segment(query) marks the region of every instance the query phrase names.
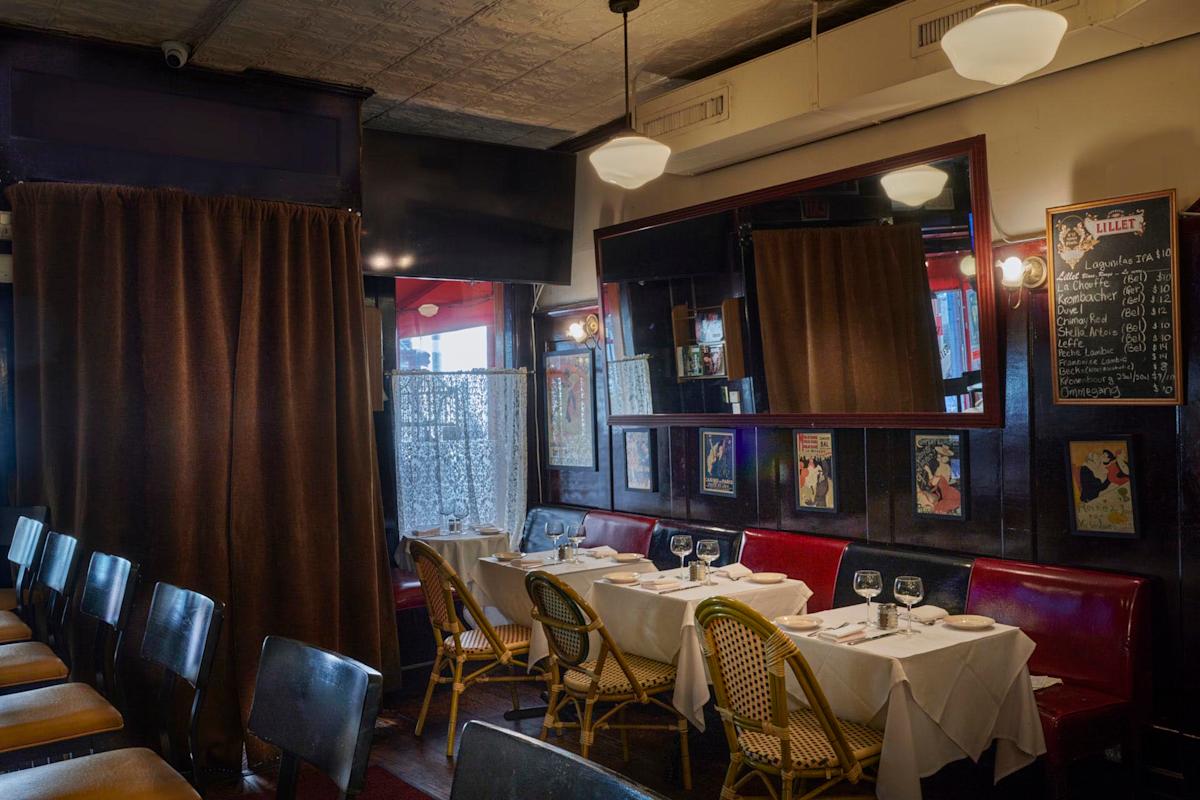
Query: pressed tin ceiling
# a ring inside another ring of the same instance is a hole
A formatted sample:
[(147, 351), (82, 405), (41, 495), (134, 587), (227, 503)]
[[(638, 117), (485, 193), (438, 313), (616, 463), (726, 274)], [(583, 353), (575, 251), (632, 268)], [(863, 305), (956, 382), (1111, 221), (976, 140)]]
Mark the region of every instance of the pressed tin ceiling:
[[(127, 43), (155, 46), (165, 40), (181, 40), (195, 48), (191, 64), (228, 71), (252, 69), (373, 89), (376, 94), (364, 102), (363, 119), (366, 127), (550, 148), (622, 116), (623, 102), (620, 16), (609, 12), (606, 0), (195, 0), (2, 0), (0, 22)], [(747, 54), (802, 37), (809, 27), (812, 4), (806, 0), (646, 0), (630, 17), (631, 70), (641, 99), (674, 87), (711, 65), (727, 65)], [(901, 0), (821, 0), (821, 20), (844, 22), (897, 3)]]

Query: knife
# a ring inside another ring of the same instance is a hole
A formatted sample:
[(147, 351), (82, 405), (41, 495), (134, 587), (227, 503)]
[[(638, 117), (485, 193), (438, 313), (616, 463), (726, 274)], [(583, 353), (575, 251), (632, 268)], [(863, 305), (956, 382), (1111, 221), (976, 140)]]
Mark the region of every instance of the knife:
[(692, 583), (662, 590), (652, 590), (657, 594), (662, 595), (694, 588), (696, 588), (703, 584)]
[(870, 637), (866, 637), (852, 641), (846, 643), (851, 646), (857, 645), (873, 641), (897, 634), (902, 632), (899, 630), (895, 630)]

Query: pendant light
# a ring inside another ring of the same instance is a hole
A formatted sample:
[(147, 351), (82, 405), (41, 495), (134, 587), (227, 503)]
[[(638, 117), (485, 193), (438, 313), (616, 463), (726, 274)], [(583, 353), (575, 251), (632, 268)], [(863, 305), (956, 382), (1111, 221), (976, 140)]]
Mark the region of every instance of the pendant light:
[(997, 85), (1008, 85), (1046, 66), (1053, 60), (1068, 26), (1066, 18), (1059, 13), (1018, 3), (1009, 2), (986, 7), (970, 18), (950, 29), (941, 39), (942, 46), (956, 72), (964, 77)]
[(629, 189), (635, 189), (662, 175), (671, 152), (668, 146), (637, 133), (633, 126), (631, 103), (632, 89), (629, 76), (628, 13), (638, 8), (640, 0), (609, 0), (609, 7), (611, 11), (622, 15), (624, 42), (625, 130), (589, 155), (589, 159), (601, 180)]
[(940, 169), (925, 164), (894, 171), (883, 175), (880, 180), (887, 195), (891, 200), (916, 208), (939, 196), (942, 192), (948, 179), (948, 174)]

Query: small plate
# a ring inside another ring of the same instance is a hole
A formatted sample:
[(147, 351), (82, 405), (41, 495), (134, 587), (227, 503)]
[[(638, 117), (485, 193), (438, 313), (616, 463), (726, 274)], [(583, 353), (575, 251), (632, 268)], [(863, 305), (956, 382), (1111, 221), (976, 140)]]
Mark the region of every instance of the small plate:
[(981, 615), (964, 614), (962, 615), (951, 615), (943, 618), (943, 623), (947, 626), (962, 630), (974, 631), (985, 630), (992, 627), (995, 623), (995, 620), (989, 617)]
[(479, 526), (475, 527), (475, 531), (481, 534), (489, 535), (501, 533), (501, 529), (494, 526), (488, 526)]
[(759, 584), (775, 584), (783, 582), (787, 579), (787, 575), (783, 573), (771, 572), (760, 572), (751, 574), (748, 578), (751, 582)]
[(637, 583), (639, 578), (639, 573), (631, 572), (611, 572), (604, 576), (609, 582), (617, 584), (628, 584)]
[(618, 553), (613, 557), (615, 561), (623, 563), (634, 562), (642, 560), (645, 557), (639, 553)]
[(514, 551), (504, 551), (493, 554), (498, 561), (505, 562), (513, 561), (523, 557), (522, 553)]
[(794, 631), (807, 631), (815, 629), (821, 626), (823, 620), (819, 617), (806, 615), (786, 615), (775, 618), (774, 622), (781, 627)]

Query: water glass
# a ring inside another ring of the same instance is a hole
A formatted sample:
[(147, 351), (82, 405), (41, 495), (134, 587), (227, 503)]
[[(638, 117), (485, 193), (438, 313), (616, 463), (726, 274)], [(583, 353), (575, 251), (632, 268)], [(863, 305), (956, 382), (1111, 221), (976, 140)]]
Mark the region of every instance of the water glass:
[(559, 543), (563, 536), (564, 532), (564, 527), (562, 521), (551, 521), (544, 524), (546, 537), (552, 542), (557, 557)]
[(586, 532), (582, 524), (572, 524), (567, 527), (567, 536), (572, 546), (573, 554), (573, 563), (581, 563), (579, 551), (580, 545), (586, 537)]
[(719, 541), (709, 539), (707, 540), (700, 540), (696, 545), (696, 554), (705, 564), (705, 585), (714, 585), (711, 575), (711, 564), (720, 557), (720, 552)]
[(857, 570), (853, 578), (853, 588), (856, 594), (866, 599), (867, 607), (866, 624), (871, 625), (871, 600), (882, 592), (883, 588), (881, 574), (874, 570)]
[(912, 635), (914, 631), (912, 625), (912, 606), (922, 600), (924, 596), (924, 591), (922, 578), (914, 576), (901, 576), (895, 579), (893, 593), (896, 600), (906, 605), (908, 609), (908, 622), (906, 635)]
[(685, 567), (685, 559), (687, 555), (691, 553), (693, 545), (692, 537), (688, 535), (673, 535), (670, 541), (670, 548), (672, 553), (679, 557), (681, 568), (681, 580), (687, 580), (687, 573)]

